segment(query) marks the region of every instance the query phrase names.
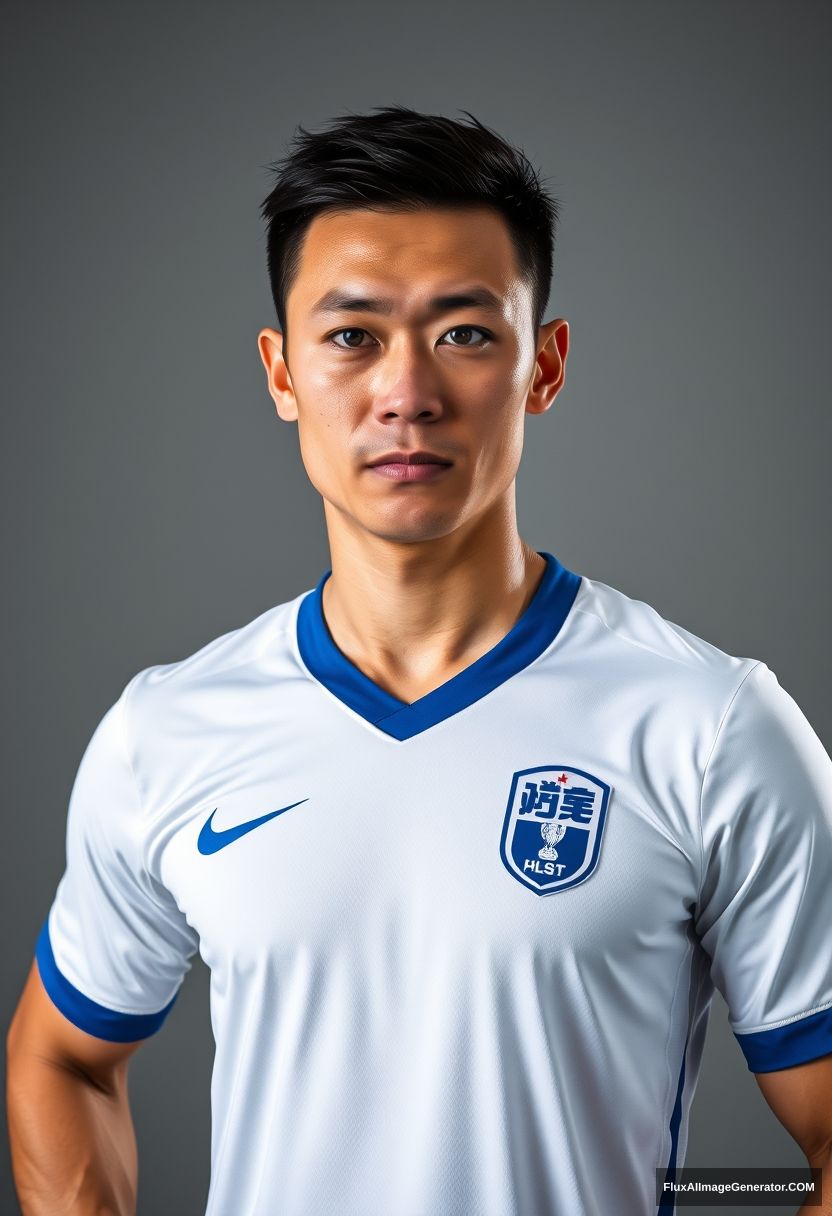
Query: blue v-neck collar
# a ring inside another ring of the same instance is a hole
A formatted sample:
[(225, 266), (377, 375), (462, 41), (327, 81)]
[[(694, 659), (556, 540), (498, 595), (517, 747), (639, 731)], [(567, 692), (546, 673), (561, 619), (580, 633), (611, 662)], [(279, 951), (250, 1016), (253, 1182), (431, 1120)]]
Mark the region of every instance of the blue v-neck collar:
[(332, 570), (326, 571), (315, 588), (306, 594), (300, 604), (297, 619), (297, 641), (300, 655), (310, 674), (347, 706), (385, 733), (403, 742), (460, 711), (501, 685), (537, 658), (557, 636), (578, 592), (582, 577), (565, 568), (552, 554), (540, 551), (548, 566), (528, 606), (509, 632), (491, 649), (445, 683), (409, 704), (382, 689), (353, 663), (336, 645), (325, 622), (322, 605), (323, 587)]

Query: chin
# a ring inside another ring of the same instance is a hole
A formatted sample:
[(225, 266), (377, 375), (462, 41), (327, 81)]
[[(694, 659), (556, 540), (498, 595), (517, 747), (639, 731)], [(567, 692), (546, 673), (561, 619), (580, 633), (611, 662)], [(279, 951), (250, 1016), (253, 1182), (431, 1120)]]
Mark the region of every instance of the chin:
[(355, 498), (327, 496), (316, 486), (324, 499), (325, 513), (331, 513), (333, 517), (341, 516), (352, 530), (356, 529), (379, 539), (395, 543), (421, 543), (446, 537), (459, 528), (470, 515), (470, 502), (434, 504), (387, 500), (384, 504), (370, 503), (365, 496)]
[(456, 515), (450, 520), (447, 513), (435, 513), (431, 515), (423, 514), (420, 518), (407, 520), (361, 520), (364, 529), (378, 538), (398, 543), (419, 543), (438, 539), (452, 533), (461, 521)]

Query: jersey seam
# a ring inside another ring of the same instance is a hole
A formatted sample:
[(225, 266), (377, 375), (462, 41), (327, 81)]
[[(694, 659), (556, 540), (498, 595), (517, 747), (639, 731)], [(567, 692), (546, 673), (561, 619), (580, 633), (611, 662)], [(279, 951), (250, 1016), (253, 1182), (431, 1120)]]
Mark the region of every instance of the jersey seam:
[[(280, 637), (280, 632), (263, 639), (261, 646), (257, 650), (243, 658), (227, 664), (213, 666), (208, 673), (198, 672), (192, 677), (195, 682), (201, 679), (227, 675), (232, 672), (258, 662), (267, 650), (269, 644), (275, 636)], [(127, 684), (128, 689), (140, 676), (168, 669), (178, 668), (176, 675), (181, 677), (184, 686), (190, 677), (183, 673), (185, 664), (189, 663), (194, 656), (192, 655), (169, 664), (161, 663), (152, 665), (139, 671)]]
[[(175, 674), (186, 682), (189, 677), (186, 667), (207, 651), (251, 628), (271, 613), (277, 619), (262, 625), (262, 636), (259, 642), (251, 644), (251, 653), (242, 659), (211, 667), (210, 676), (225, 674), (258, 661), (267, 653), (274, 640), (289, 632), (292, 621), (279, 622), (279, 610), (290, 607), (309, 592), (302, 592), (294, 599), (283, 602), (266, 609), (251, 620), (211, 638), (193, 651), (179, 659), (149, 665), (134, 675), (126, 686), (128, 691), (140, 676), (148, 673), (176, 669)], [(198, 671), (193, 679), (201, 679), (204, 673)]]
[[(119, 715), (120, 735), (126, 763), (133, 783), (139, 812), (139, 823), (143, 822), (144, 812), (144, 803), (132, 759), (127, 732), (126, 718), (128, 705), (133, 687), (144, 671), (138, 671), (127, 683), (119, 700), (120, 711)], [(142, 869), (149, 879), (165, 886), (151, 872), (146, 862), (142, 840), (140, 834), (137, 843), (138, 847), (137, 851)], [(161, 1006), (150, 1014), (145, 1011), (138, 1011), (147, 1016), (152, 1016), (152, 1013), (159, 1013), (168, 1006), (181, 989), (181, 981), (171, 996), (167, 998)], [(152, 890), (147, 889), (148, 884), (143, 884), (145, 896), (162, 912), (163, 910), (155, 899)], [(124, 1008), (115, 1012), (126, 1013), (133, 1012)]]
[[(572, 609), (578, 612), (591, 616), (619, 640), (639, 650), (644, 651), (660, 660), (691, 669), (693, 664), (686, 663), (683, 659), (662, 652), (654, 647), (639, 641), (616, 628), (600, 614), (598, 610), (590, 604), (579, 604), (577, 597)], [(743, 657), (727, 655), (728, 658)]]
[(700, 877), (695, 905), (699, 907), (705, 879), (705, 856), (703, 814), (703, 803), (704, 789), (710, 764), (724, 725), (738, 695), (751, 674), (759, 667), (764, 665), (762, 660), (756, 660), (742, 677), (729, 700), (721, 717), (715, 733), (714, 738), (703, 767), (698, 804), (698, 823), (700, 850)]
[[(127, 734), (126, 720), (128, 704), (133, 687), (143, 673), (139, 671), (129, 680), (119, 701), (121, 709), (119, 720), (121, 729), (120, 734), (126, 762), (134, 787), (139, 813), (139, 825), (144, 821), (144, 804), (140, 787), (133, 762)], [(160, 879), (153, 875), (146, 861), (144, 843), (138, 833), (137, 844), (137, 850), (143, 872), (152, 881), (164, 886)], [(145, 890), (145, 894), (153, 900), (152, 891)], [(158, 903), (154, 898), (153, 903), (158, 907)]]
[(800, 1013), (790, 1015), (775, 1022), (755, 1026), (745, 1030), (736, 1030), (732, 1024), (732, 1030), (735, 1035), (743, 1035), (760, 1033), (776, 1029), (796, 1022), (827, 1010), (832, 1009), (832, 998), (824, 1003)]
[(132, 688), (141, 673), (136, 673), (128, 682), (124, 690), (123, 696), (119, 699), (120, 709), (119, 716), (120, 736), (126, 761), (134, 787), (139, 808), (139, 818), (143, 816), (143, 802), (133, 763), (127, 736), (126, 722), (127, 704), (129, 700)]
[[(59, 974), (66, 983), (87, 1000), (101, 1008), (104, 1012), (131, 1017), (152, 1017), (162, 1012), (170, 1002), (170, 997), (160, 1006), (151, 1010), (139, 1009), (101, 998), (99, 994), (94, 995), (87, 985), (79, 979), (77, 972), (64, 961), (59, 964), (52, 945), (54, 964)], [(118, 699), (117, 712), (120, 739), (125, 758), (136, 792), (137, 799), (140, 809), (142, 804), (134, 771), (128, 749), (123, 715), (128, 691), (140, 672), (127, 683), (123, 695)], [(48, 916), (52, 916), (52, 908)]]

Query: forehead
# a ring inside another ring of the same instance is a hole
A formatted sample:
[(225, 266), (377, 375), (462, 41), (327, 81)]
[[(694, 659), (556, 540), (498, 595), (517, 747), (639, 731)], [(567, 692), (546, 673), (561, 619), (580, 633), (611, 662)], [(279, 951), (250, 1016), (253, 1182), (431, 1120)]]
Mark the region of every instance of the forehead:
[(406, 305), (410, 301), (416, 303), (442, 286), (476, 280), (517, 304), (527, 288), (521, 280), (509, 228), (504, 218), (490, 207), (437, 208), (403, 211), (357, 208), (318, 214), (308, 227), (301, 250), (298, 271), (289, 294), (295, 312), (306, 315), (323, 293), (332, 288), (364, 290), (369, 287)]

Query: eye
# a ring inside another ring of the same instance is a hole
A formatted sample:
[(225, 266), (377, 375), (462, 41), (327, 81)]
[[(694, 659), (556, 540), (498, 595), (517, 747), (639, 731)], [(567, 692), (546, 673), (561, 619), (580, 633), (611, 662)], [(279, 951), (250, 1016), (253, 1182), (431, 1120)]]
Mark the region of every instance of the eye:
[(492, 336), (487, 330), (474, 326), (467, 325), (455, 327), (447, 332), (447, 334), (468, 335), (475, 333), (483, 335), (484, 341), (475, 343), (466, 340), (460, 343), (452, 342), (451, 345), (456, 346), (472, 346), (481, 347), (486, 345), (492, 341)]
[(340, 342), (335, 342), (335, 338), (341, 335), (362, 335), (367, 333), (367, 331), (359, 328), (343, 329), (329, 336), (329, 341), (342, 349), (359, 349), (360, 343), (347, 342), (346, 348)]

